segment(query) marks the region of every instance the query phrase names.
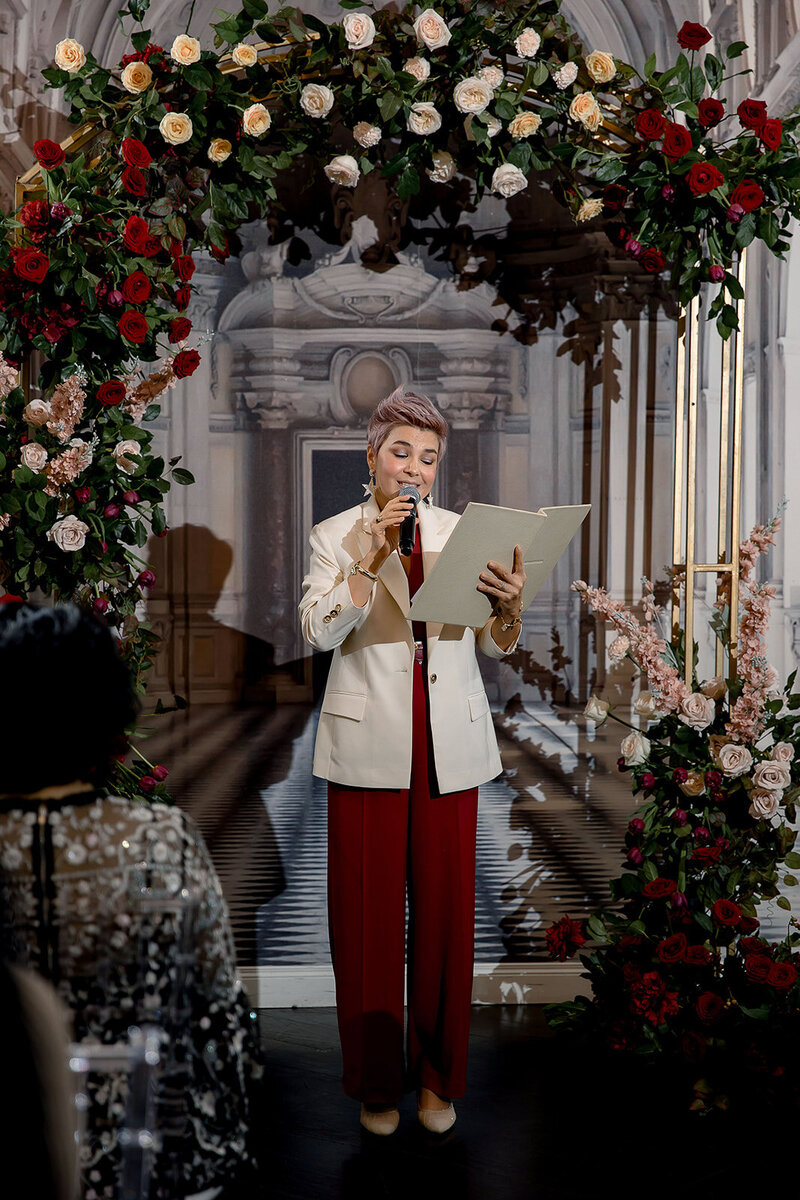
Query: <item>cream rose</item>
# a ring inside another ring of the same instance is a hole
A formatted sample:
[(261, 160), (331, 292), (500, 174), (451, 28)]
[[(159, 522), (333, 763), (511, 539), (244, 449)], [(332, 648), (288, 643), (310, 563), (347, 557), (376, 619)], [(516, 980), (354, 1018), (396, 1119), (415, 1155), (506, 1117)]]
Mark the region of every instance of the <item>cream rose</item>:
[(89, 526), (74, 515), (69, 515), (55, 523), (47, 533), (47, 537), (55, 543), (62, 551), (73, 552), (81, 549), (85, 545), (86, 535), (89, 531)]
[(48, 453), (45, 447), (38, 443), (34, 442), (28, 442), (22, 447), (20, 456), (22, 464), (34, 472), (39, 473), (44, 467), (48, 459)]
[(127, 64), (121, 75), (121, 82), (124, 88), (132, 93), (141, 93), (149, 88), (153, 78), (152, 71), (148, 63), (138, 61)]
[(599, 199), (587, 199), (581, 205), (575, 216), (576, 223), (584, 223), (593, 219), (599, 215), (603, 209), (603, 201)]
[(201, 56), (201, 46), (198, 40), (186, 34), (182, 34), (175, 37), (169, 54), (175, 62), (184, 66), (191, 65), (199, 61)]
[(258, 53), (254, 46), (244, 43), (239, 43), (234, 48), (231, 54), (232, 61), (239, 67), (248, 68), (255, 65), (258, 60)]
[(355, 187), (361, 174), (356, 159), (350, 155), (340, 155), (333, 158), (324, 168), (324, 172), (331, 181), (347, 187)]
[(381, 127), (373, 125), (365, 121), (361, 121), (354, 127), (353, 132), (354, 139), (364, 148), (368, 148), (378, 144), (381, 140), (382, 132)]
[(715, 702), (700, 692), (692, 693), (681, 701), (677, 715), (680, 721), (694, 729), (700, 731), (706, 728), (713, 721), (715, 714)]
[(453, 93), (453, 99), (456, 106), (462, 113), (476, 114), (484, 111), (493, 98), (492, 87), (484, 80), (474, 76), (461, 80), (455, 87)]
[(747, 747), (740, 744), (731, 742), (721, 747), (713, 757), (716, 764), (725, 775), (732, 778), (739, 776), (749, 771), (753, 763), (753, 757), (751, 752)]
[(553, 77), (555, 83), (559, 90), (564, 90), (575, 82), (578, 74), (578, 65), (574, 62), (568, 62), (554, 72)]
[(72, 73), (81, 69), (86, 64), (86, 56), (83, 46), (73, 39), (68, 38), (59, 42), (55, 48), (54, 59), (57, 67)]
[(503, 71), (498, 67), (490, 65), (480, 69), (477, 74), (479, 78), (483, 80), (494, 90), (502, 84), (504, 77)]
[(511, 197), (526, 188), (528, 180), (521, 169), (512, 164), (505, 163), (494, 170), (490, 186), (490, 190), (497, 193), (506, 198)]
[(620, 750), (627, 766), (638, 766), (643, 764), (649, 755), (651, 747), (651, 743), (644, 735), (637, 731), (633, 731), (621, 741)]
[(415, 77), (419, 81), (423, 81), (429, 78), (431, 69), (430, 64), (426, 59), (419, 57), (413, 57), (404, 63), (403, 70)]
[(222, 163), (229, 157), (232, 152), (232, 143), (226, 139), (220, 138), (214, 138), (209, 146), (207, 153), (209, 159), (215, 163)]
[(686, 796), (695, 797), (703, 793), (705, 789), (705, 782), (702, 774), (695, 771), (689, 771), (685, 782), (679, 784), (680, 789)]
[(243, 132), (251, 136), (259, 137), (268, 131), (272, 123), (270, 113), (262, 103), (254, 103), (245, 110), (242, 115)]
[(601, 110), (593, 93), (589, 92), (580, 92), (572, 101), (569, 108), (569, 116), (574, 122), (582, 124), (587, 130), (594, 131), (599, 128), (602, 118)]
[(585, 64), (590, 77), (597, 83), (608, 83), (616, 76), (616, 66), (613, 56), (605, 52), (593, 51), (585, 58)]
[(373, 42), (376, 32), (374, 22), (369, 14), (355, 13), (347, 13), (342, 22), (348, 47), (354, 50), (369, 47)]
[(436, 49), (447, 45), (451, 39), (451, 33), (441, 16), (432, 9), (427, 8), (417, 17), (413, 27), (417, 40), (423, 42), (429, 50)]
[(452, 156), (449, 152), (442, 150), (435, 150), (432, 155), (433, 168), (426, 168), (426, 173), (433, 182), (447, 182), (454, 176), (456, 169), (456, 163)]
[(529, 112), (519, 112), (508, 125), (508, 130), (513, 138), (518, 139), (528, 137), (537, 132), (541, 126), (542, 122), (541, 118), (537, 113)]
[(626, 655), (630, 647), (630, 641), (626, 636), (620, 635), (611, 642), (608, 648), (608, 655), (611, 662), (616, 663), (620, 662)]
[(716, 701), (720, 699), (724, 696), (727, 689), (727, 685), (724, 677), (714, 677), (700, 685), (700, 690), (704, 695)]
[(535, 56), (539, 49), (541, 44), (541, 38), (537, 31), (530, 27), (525, 27), (515, 40), (514, 45), (516, 53), (520, 58), (529, 58)]
[(185, 143), (191, 139), (193, 132), (192, 122), (187, 114), (175, 112), (167, 112), (158, 126), (164, 140), (173, 145)]
[(328, 114), (333, 106), (334, 96), (332, 90), (325, 85), (312, 83), (305, 86), (301, 92), (300, 101), (301, 108), (309, 116), (316, 119), (322, 118)]
[(757, 789), (781, 792), (790, 784), (791, 778), (790, 765), (786, 762), (768, 760), (759, 763), (753, 774), (754, 783)]
[(441, 115), (432, 103), (426, 102), (419, 102), (412, 105), (407, 118), (407, 127), (410, 131), (423, 136), (431, 134), (441, 128), (442, 120)]
[(610, 706), (609, 703), (592, 694), (584, 709), (584, 717), (598, 725), (602, 724), (607, 718)]
[(117, 461), (117, 465), (120, 469), (129, 474), (133, 472), (138, 464), (138, 459), (127, 457), (130, 455), (141, 455), (141, 448), (138, 442), (131, 439), (120, 441), (116, 446), (113, 452)]
[(45, 424), (51, 418), (51, 409), (49, 403), (40, 399), (36, 399), (29, 402), (23, 410), (23, 416), (27, 423), (34, 426), (39, 427)]
[(779, 742), (774, 745), (771, 751), (771, 759), (776, 762), (787, 763), (791, 762), (794, 757), (794, 749), (789, 743), (783, 742)]
[(649, 690), (642, 690), (639, 694), (634, 704), (634, 712), (649, 721), (655, 721), (661, 719), (665, 714), (664, 710), (660, 708)]
[(764, 819), (774, 816), (778, 811), (780, 804), (780, 796), (778, 792), (772, 790), (754, 789), (750, 795), (749, 814), (756, 819)]

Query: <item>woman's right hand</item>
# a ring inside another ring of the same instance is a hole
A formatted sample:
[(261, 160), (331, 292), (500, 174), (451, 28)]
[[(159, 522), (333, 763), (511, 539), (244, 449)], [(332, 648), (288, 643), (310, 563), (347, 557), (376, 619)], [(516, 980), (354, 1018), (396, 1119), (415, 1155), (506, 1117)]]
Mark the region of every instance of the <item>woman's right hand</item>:
[(404, 520), (414, 510), (414, 502), (410, 497), (398, 495), (390, 499), (378, 515), (372, 522), (370, 527), (372, 539), (371, 551), (380, 560), (384, 560), (398, 547), (401, 527)]

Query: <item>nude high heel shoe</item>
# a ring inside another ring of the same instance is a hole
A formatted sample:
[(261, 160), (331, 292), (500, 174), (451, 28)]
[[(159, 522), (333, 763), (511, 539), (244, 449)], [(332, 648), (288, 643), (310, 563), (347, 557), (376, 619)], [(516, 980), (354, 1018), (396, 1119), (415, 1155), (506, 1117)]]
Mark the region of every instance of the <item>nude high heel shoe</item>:
[(389, 1136), (395, 1132), (399, 1124), (399, 1110), (394, 1108), (379, 1112), (370, 1112), (362, 1102), (361, 1108), (360, 1123), (368, 1132), (378, 1136)]
[(417, 1113), (419, 1122), (425, 1129), (432, 1133), (441, 1134), (445, 1133), (452, 1127), (456, 1120), (455, 1107), (451, 1102), (448, 1107), (442, 1110), (424, 1109), (418, 1106)]

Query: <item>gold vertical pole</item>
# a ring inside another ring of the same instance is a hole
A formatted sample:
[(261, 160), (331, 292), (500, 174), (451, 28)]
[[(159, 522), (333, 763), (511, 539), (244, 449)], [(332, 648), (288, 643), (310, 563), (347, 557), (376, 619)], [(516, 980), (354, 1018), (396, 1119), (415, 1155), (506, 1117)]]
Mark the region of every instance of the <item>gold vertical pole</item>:
[[(738, 655), (738, 622), (740, 565), (739, 561), (742, 458), (742, 433), (744, 398), (743, 394), (745, 337), (745, 302), (737, 300), (735, 305), (738, 318), (739, 330), (736, 336), (733, 412), (731, 513), (731, 575), (729, 641), (729, 676), (732, 680), (736, 675)], [(745, 247), (741, 252), (739, 263), (738, 277), (743, 293), (746, 287), (747, 252)]]
[(686, 459), (687, 479), (685, 556), (686, 575), (685, 580), (685, 601), (684, 676), (686, 684), (691, 686), (693, 671), (693, 636), (696, 546), (696, 493), (699, 337), (699, 297), (695, 297), (690, 304), (688, 322), (688, 389), (687, 455)]
[[(727, 562), (728, 549), (728, 485), (730, 465), (729, 450), (730, 427), (731, 339), (723, 341), (721, 368), (721, 392), (719, 448), (718, 521), (717, 559), (720, 564)], [(725, 646), (721, 638), (717, 638), (715, 652), (715, 675), (722, 676), (724, 669)]]
[[(676, 361), (676, 394), (673, 507), (673, 564), (676, 569), (682, 558), (683, 498), (685, 423), (686, 361), (686, 339), (688, 335), (687, 314), (685, 308), (679, 315)], [(672, 637), (674, 642), (679, 637), (681, 624), (680, 599), (680, 584), (673, 575), (672, 600)]]

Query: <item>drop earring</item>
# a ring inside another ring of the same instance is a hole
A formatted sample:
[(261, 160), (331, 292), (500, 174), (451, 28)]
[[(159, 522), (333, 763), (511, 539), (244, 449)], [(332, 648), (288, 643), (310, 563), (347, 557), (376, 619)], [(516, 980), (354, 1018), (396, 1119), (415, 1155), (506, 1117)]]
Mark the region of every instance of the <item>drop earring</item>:
[(375, 491), (375, 478), (374, 471), (370, 469), (370, 474), (369, 481), (363, 485), (364, 493), (367, 497), (374, 495)]

